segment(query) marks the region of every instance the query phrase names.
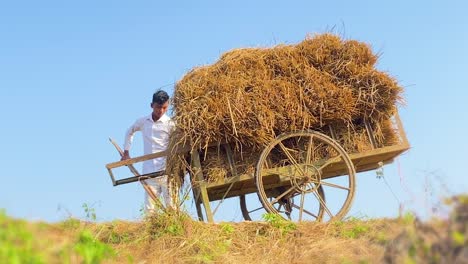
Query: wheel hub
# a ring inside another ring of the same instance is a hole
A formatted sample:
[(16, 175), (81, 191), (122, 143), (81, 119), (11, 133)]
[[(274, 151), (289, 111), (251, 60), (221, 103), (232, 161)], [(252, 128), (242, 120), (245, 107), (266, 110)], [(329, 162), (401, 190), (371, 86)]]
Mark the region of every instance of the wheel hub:
[(321, 172), (314, 165), (308, 164), (306, 165), (301, 165), (301, 170), (297, 169), (297, 171), (298, 177), (292, 177), (291, 180), (292, 185), (296, 188), (297, 192), (303, 192), (308, 193), (316, 191), (319, 188), (321, 180)]

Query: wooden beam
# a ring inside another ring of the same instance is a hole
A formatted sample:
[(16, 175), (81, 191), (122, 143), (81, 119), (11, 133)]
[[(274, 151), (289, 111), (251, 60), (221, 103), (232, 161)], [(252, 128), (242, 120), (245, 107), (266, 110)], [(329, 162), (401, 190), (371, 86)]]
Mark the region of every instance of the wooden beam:
[[(396, 145), (376, 149), (360, 153), (351, 154), (349, 155), (352, 161), (358, 164), (357, 172), (366, 171), (373, 166), (378, 164), (379, 160), (385, 163), (391, 162), (398, 155), (407, 150), (407, 148), (403, 145)], [(214, 192), (219, 193), (217, 192), (225, 191), (228, 186), (232, 183), (249, 186), (253, 184), (254, 180), (254, 175), (250, 174), (242, 174), (235, 177), (230, 177), (220, 181), (208, 183), (206, 187), (207, 187), (209, 193)], [(263, 170), (262, 176), (265, 182), (271, 179), (272, 183), (276, 180), (273, 178), (279, 175), (287, 175), (292, 171), (294, 171), (294, 165), (287, 165), (289, 166), (275, 167), (269, 169)], [(325, 168), (323, 178), (329, 178), (339, 176), (339, 172), (346, 169), (343, 162), (343, 165), (341, 159), (334, 160)], [(325, 160), (317, 163), (317, 167), (325, 162)], [(336, 166), (342, 164), (343, 166)], [(226, 196), (230, 198), (230, 195)], [(235, 187), (237, 193), (237, 186), (236, 188)]]
[(222, 145), (226, 153), (229, 166), (231, 173), (231, 174), (233, 177), (237, 176), (237, 169), (236, 171), (234, 156), (230, 145), (228, 144), (224, 144)]
[(204, 180), (199, 156), (199, 152), (195, 150), (196, 151), (192, 151), (191, 156), (192, 170), (193, 170), (195, 175), (194, 175), (196, 180), (198, 184), (199, 191), (201, 195), (201, 199), (204, 206), (207, 219), (207, 221), (211, 223), (214, 222), (213, 215), (211, 210), (210, 203), (205, 180)]
[(364, 122), (366, 131), (370, 142), (373, 149), (374, 149), (378, 148), (374, 133), (372, 127), (366, 118), (365, 117)]
[(395, 119), (397, 124), (398, 132), (403, 142), (402, 142), (404, 146), (407, 146), (409, 150), (410, 145), (405, 132), (402, 122), (399, 115), (398, 111), (396, 111), (395, 115), (394, 113), (394, 117)]
[[(119, 161), (106, 164), (106, 168), (111, 169), (119, 167), (126, 166), (136, 163), (144, 161), (171, 155), (182, 154), (190, 152), (192, 149), (191, 145), (187, 144), (185, 144), (173, 150), (168, 150), (160, 152), (149, 154), (128, 159), (123, 161)], [(208, 144), (208, 147), (213, 146), (215, 146), (220, 144), (224, 144), (226, 142), (222, 141), (224, 142), (219, 142)]]
[(161, 151), (163, 152), (159, 152), (141, 156), (133, 158), (127, 159), (128, 160), (119, 161), (107, 164), (106, 167), (106, 168), (111, 169), (124, 166), (132, 165), (132, 164), (144, 161), (153, 159), (167, 156), (167, 151)]

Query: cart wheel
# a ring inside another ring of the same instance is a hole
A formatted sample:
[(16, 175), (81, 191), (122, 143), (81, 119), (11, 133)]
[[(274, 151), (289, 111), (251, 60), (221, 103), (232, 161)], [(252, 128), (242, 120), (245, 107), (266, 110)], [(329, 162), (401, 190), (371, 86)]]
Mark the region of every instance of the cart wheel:
[[(259, 221), (263, 220), (263, 214), (268, 213), (258, 199), (258, 196), (250, 202), (250, 206), (247, 206), (246, 199), (247, 195), (240, 195), (239, 198), (241, 211), (243, 216), (244, 220), (249, 221)], [(321, 221), (323, 217), (324, 207), (320, 205), (318, 211), (317, 216), (317, 221)], [(325, 201), (325, 195), (322, 186), (319, 185), (318, 192), (323, 201)], [(283, 205), (280, 203), (276, 203), (276, 210), (281, 211), (282, 209)], [(269, 203), (275, 198), (269, 198)], [(286, 208), (283, 208), (286, 215)]]
[[(239, 198), (240, 206), (241, 210), (244, 220), (248, 221), (252, 221), (252, 216), (251, 218), (250, 213), (254, 213), (250, 211), (249, 211), (247, 207), (246, 200), (246, 195), (240, 195)], [(264, 207), (260, 207), (262, 208), (258, 208), (258, 210), (260, 210)]]
[[(355, 171), (353, 163), (347, 153), (336, 141), (321, 133), (313, 131), (299, 131), (281, 135), (269, 144), (262, 153), (256, 167), (255, 175), (258, 197), (267, 212), (278, 214), (285, 219), (296, 221), (330, 221), (341, 220), (349, 210), (354, 196), (355, 186)], [(328, 197), (334, 197), (333, 201), (326, 203), (324, 197), (324, 191)]]

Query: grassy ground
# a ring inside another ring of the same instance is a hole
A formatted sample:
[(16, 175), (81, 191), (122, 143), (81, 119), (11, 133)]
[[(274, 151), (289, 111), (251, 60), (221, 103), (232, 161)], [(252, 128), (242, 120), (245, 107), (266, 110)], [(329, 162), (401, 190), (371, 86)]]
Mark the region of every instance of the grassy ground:
[(254, 222), (210, 224), (194, 221), (182, 213), (171, 212), (163, 214), (148, 216), (144, 221), (138, 222), (115, 221), (104, 223), (96, 223), (92, 221), (84, 221), (71, 218), (58, 223), (29, 222), (8, 217), (4, 211), (0, 211), (0, 263), (257, 263), (449, 263), (456, 263), (456, 259), (463, 261), (463, 254), (468, 255), (466, 223), (468, 199), (459, 203), (461, 210), (447, 220), (434, 220), (429, 223), (421, 223), (410, 214), (399, 219), (352, 219), (331, 223), (304, 223), (296, 224), (282, 220), (274, 215), (267, 215), (264, 222)]
[(351, 220), (329, 224), (308, 223), (294, 224), (273, 218), (266, 222), (255, 222), (208, 224), (194, 221), (183, 215), (171, 214), (149, 217), (143, 222), (131, 222), (117, 221), (99, 224), (72, 219), (53, 224), (39, 222), (33, 223), (11, 218), (2, 213), (0, 217), (0, 263), (100, 263), (101, 261), (113, 263), (268, 263), (276, 262), (287, 263), (375, 263), (383, 257), (385, 245), (402, 230), (404, 223), (398, 220), (385, 219), (364, 221), (360, 220)]

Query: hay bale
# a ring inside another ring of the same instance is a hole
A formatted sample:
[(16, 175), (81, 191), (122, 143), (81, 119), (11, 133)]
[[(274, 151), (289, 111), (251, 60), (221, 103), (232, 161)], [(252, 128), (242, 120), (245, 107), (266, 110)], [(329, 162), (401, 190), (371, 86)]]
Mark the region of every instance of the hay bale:
[[(228, 160), (224, 149), (216, 146), (210, 147), (203, 152), (201, 156), (202, 171), (206, 181), (211, 182), (215, 182), (223, 180), (225, 178), (233, 176), (233, 175), (230, 169)], [(255, 169), (254, 167), (260, 156), (260, 152), (256, 152), (249, 149), (243, 152), (239, 151), (233, 152), (234, 168), (238, 174), (253, 174)]]
[(173, 103), (176, 122), (179, 133), (171, 139), (172, 147), (189, 142), (195, 149), (205, 149), (209, 143), (225, 141), (233, 142), (233, 146), (238, 152), (241, 148), (244, 152), (258, 152), (279, 134), (296, 130), (309, 129), (319, 130), (327, 124), (333, 124), (339, 128), (340, 141), (349, 152), (363, 151), (370, 146), (364, 142), (364, 129), (362, 123), (364, 118), (370, 121), (377, 130), (377, 141), (382, 145), (388, 145), (394, 142), (396, 137), (389, 125), (389, 120), (401, 99), (402, 89), (393, 77), (376, 69), (375, 65), (378, 58), (367, 44), (352, 40), (344, 40), (334, 34), (323, 34), (307, 38), (296, 45), (280, 45), (270, 48), (252, 48), (238, 49), (227, 52), (214, 64), (193, 69), (176, 84)]

